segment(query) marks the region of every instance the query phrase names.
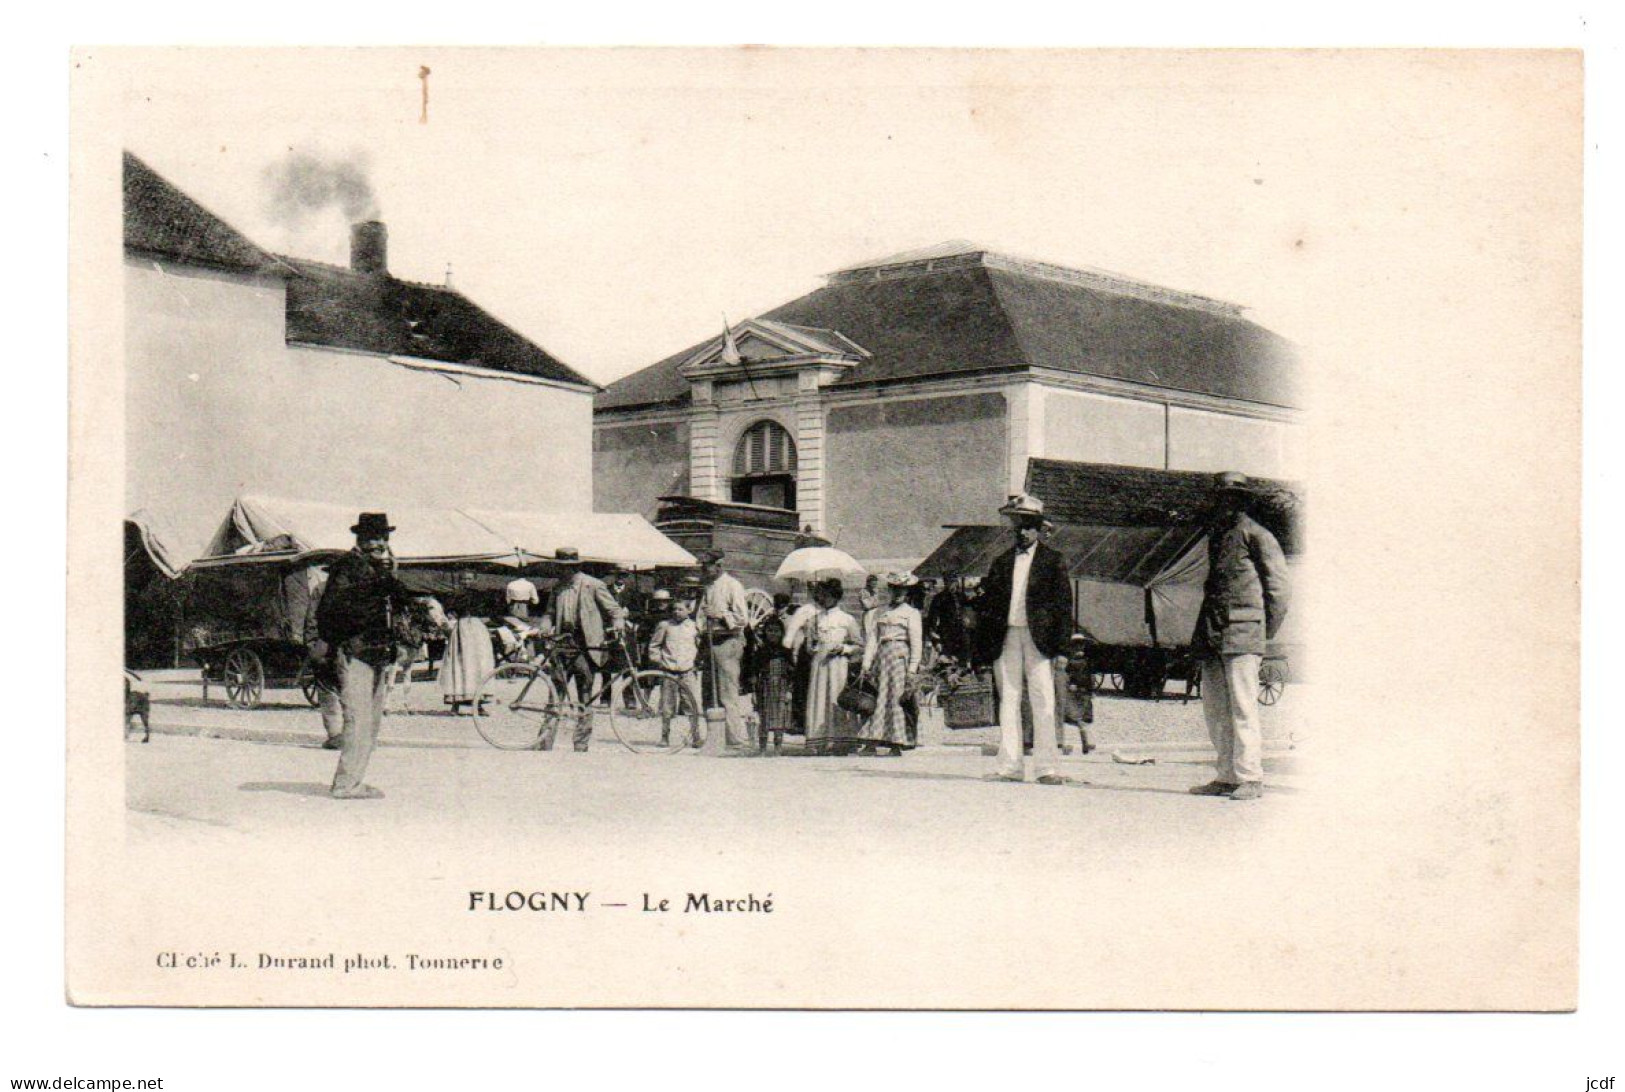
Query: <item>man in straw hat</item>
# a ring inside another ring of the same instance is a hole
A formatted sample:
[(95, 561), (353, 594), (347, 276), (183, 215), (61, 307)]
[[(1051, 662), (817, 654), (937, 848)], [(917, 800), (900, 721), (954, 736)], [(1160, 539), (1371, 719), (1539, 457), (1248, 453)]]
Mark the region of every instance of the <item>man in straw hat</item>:
[[(593, 676), (609, 664), (609, 643), (627, 620), (627, 614), (602, 581), (582, 571), (579, 550), (562, 546), (555, 553), (553, 564), (564, 570), (565, 575), (552, 594), (548, 610), (549, 632), (574, 638), (577, 652), (565, 663), (570, 678), (574, 680), (581, 712), (574, 729), (573, 746), (576, 753), (589, 751), (593, 725), (592, 709), (585, 704), (592, 693)], [(553, 730), (550, 726), (539, 745), (541, 750), (551, 750), (554, 744)]]
[(1039, 541), (1045, 514), (1042, 501), (1028, 494), (1013, 495), (1000, 510), (1016, 533), (1016, 544), (992, 562), (984, 583), (977, 620), (977, 661), (995, 664), (999, 695), (1000, 747), (997, 770), (990, 779), (1019, 782), (1025, 780), (1022, 713), (1023, 685), (1033, 713), (1033, 752), (1035, 780), (1042, 785), (1061, 785), (1064, 780), (1058, 772), (1054, 658), (1064, 653), (1072, 631), (1072, 591), (1065, 561), (1057, 551)]
[(317, 610), (316, 624), (320, 647), (311, 651), (330, 660), (332, 676), (337, 679), (343, 726), (339, 761), (330, 792), (337, 799), (381, 799), (383, 793), (363, 781), (379, 729), (387, 687), (388, 671), (397, 653), (394, 632), (394, 617), (409, 596), (395, 577), (395, 561), (388, 542), (392, 527), (385, 513), (363, 512), (351, 529), (357, 545), (333, 565)]
[(1217, 755), (1215, 780), (1189, 790), (1196, 795), (1225, 796), (1242, 802), (1262, 796), (1262, 732), (1257, 705), (1259, 671), (1267, 640), (1276, 634), (1288, 610), (1289, 584), (1284, 554), (1275, 536), (1245, 512), (1254, 489), (1244, 474), (1225, 471), (1213, 479), (1218, 494), (1208, 528), (1209, 569), (1193, 641), (1201, 666), (1201, 693), (1205, 718)]

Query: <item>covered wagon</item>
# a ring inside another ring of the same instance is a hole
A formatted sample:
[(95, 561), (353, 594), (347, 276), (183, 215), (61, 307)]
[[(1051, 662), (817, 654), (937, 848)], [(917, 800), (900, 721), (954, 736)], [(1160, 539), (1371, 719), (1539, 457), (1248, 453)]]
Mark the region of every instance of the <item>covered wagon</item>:
[[(1065, 557), (1073, 584), (1076, 643), (1095, 687), (1107, 686), (1134, 697), (1160, 698), (1170, 680), (1185, 681), (1184, 697), (1198, 693), (1191, 645), (1207, 575), (1207, 537), (1203, 522), (1216, 497), (1210, 474), (1033, 459), (1028, 489), (1044, 499), (1052, 527), (1045, 540)], [(954, 526), (940, 547), (915, 570), (923, 578), (981, 577), (1014, 539), (1008, 528), (989, 526)], [(1302, 550), (1302, 494), (1288, 483), (1263, 481), (1253, 515), (1275, 531), (1292, 565)], [(1260, 674), (1260, 700), (1269, 705), (1278, 700), (1290, 674), (1298, 619), (1289, 612), (1285, 627), (1271, 644)]]

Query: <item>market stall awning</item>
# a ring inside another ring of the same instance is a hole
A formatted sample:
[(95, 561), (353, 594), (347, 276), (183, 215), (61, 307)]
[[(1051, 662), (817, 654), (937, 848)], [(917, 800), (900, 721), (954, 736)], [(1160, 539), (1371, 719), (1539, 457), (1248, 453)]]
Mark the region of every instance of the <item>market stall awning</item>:
[[(197, 565), (256, 557), (283, 558), (307, 554), (348, 551), (354, 544), (353, 526), (361, 507), (253, 494), (238, 497)], [(388, 508), (389, 521), (396, 527), (390, 541), (398, 561), (423, 563), (453, 561), (522, 564), (511, 541), (470, 516), (453, 508)]]
[(186, 561), (176, 545), (177, 537), (171, 527), (160, 517), (146, 509), (139, 509), (125, 516), (125, 522), (134, 528), (145, 552), (157, 569), (170, 579), (177, 578), (186, 567)]
[(573, 513), (515, 512), (470, 509), (465, 513), (531, 561), (551, 560), (559, 548), (575, 548), (583, 561), (621, 565), (629, 568), (690, 567), (698, 563), (692, 554), (662, 533), (639, 514), (574, 512)]
[[(1130, 527), (1060, 524), (1045, 540), (1065, 557), (1072, 577), (1145, 585), (1177, 559), (1185, 555), (1202, 536), (1201, 530), (1184, 527)], [(956, 527), (944, 542), (913, 571), (921, 578), (984, 577), (995, 558), (1014, 544), (1013, 532), (1002, 526), (982, 525)]]

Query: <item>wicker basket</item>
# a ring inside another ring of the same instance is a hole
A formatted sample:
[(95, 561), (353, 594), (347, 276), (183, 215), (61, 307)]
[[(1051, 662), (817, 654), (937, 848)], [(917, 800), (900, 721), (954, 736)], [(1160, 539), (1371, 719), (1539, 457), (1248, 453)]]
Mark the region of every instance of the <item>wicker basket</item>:
[(951, 691), (945, 691), (940, 697), (946, 727), (950, 729), (984, 728), (997, 722), (997, 713), (994, 702), (991, 680), (986, 674), (980, 673), (967, 679)]

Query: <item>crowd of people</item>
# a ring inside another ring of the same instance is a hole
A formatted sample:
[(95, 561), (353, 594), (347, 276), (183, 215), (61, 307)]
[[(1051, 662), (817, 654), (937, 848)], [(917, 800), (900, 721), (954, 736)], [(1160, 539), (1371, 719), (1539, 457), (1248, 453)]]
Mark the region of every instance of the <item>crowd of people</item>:
[[(897, 756), (918, 743), (921, 683), (929, 659), (991, 671), (1001, 739), (993, 781), (1025, 781), (1027, 753), (1038, 785), (1063, 784), (1058, 767), (1060, 728), (1076, 714), (1067, 677), (1075, 626), (1071, 583), (1065, 559), (1045, 541), (1051, 528), (1038, 498), (1016, 494), (1001, 509), (1016, 543), (992, 561), (984, 579), (926, 583), (907, 571), (869, 577), (849, 612), (847, 589), (839, 579), (811, 580), (774, 597), (772, 609), (754, 618), (745, 589), (716, 551), (701, 554), (699, 574), (672, 587), (639, 589), (628, 572), (588, 573), (575, 549), (561, 548), (551, 560), (560, 577), (546, 596), (525, 576), (506, 584), (501, 618), (491, 621), (474, 610), (426, 621), (395, 573), (387, 515), (363, 512), (355, 527), (357, 548), (335, 563), (306, 638), (317, 667), (330, 746), (341, 752), (331, 794), (342, 799), (382, 795), (362, 780), (378, 728), (390, 668), (426, 629), (443, 629), (446, 644), (439, 674), (444, 700), (455, 712), (481, 699), (477, 688), (501, 658), (526, 658), (539, 637), (564, 639), (559, 681), (582, 701), (615, 699), (601, 680), (631, 656), (674, 677), (696, 710), (721, 709), (722, 749), (748, 755), (782, 749), (786, 735), (802, 735), (807, 754)], [(1209, 526), (1209, 577), (1193, 642), (1201, 667), (1205, 718), (1218, 756), (1218, 777), (1192, 792), (1245, 800), (1261, 795), (1262, 741), (1256, 706), (1257, 673), (1266, 640), (1276, 632), (1287, 609), (1285, 560), (1272, 533), (1245, 514), (1249, 484), (1242, 475), (1225, 474)], [(575, 751), (588, 751), (593, 737), (593, 710), (584, 707), (572, 731)], [(697, 716), (679, 731), (710, 731)]]

